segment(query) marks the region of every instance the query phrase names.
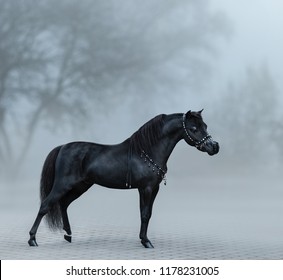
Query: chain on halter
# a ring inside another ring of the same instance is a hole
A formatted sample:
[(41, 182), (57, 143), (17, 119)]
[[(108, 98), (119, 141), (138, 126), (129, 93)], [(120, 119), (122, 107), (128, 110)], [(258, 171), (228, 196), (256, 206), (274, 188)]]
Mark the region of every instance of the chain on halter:
[(186, 115), (184, 112), (183, 117), (183, 123), (182, 121), (183, 127), (187, 136), (192, 143), (193, 141), (194, 146), (197, 148), (198, 148), (207, 141), (207, 140), (212, 139), (211, 135), (208, 134), (200, 140), (199, 141), (195, 141), (189, 134), (189, 133), (186, 128), (185, 123)]
[(149, 162), (148, 163), (148, 166), (151, 167), (153, 172), (157, 171), (157, 175), (161, 177), (164, 182), (164, 184), (165, 186), (167, 182), (166, 175), (166, 171), (163, 169), (153, 161), (153, 160), (143, 149), (141, 153), (141, 158), (144, 158), (145, 163)]

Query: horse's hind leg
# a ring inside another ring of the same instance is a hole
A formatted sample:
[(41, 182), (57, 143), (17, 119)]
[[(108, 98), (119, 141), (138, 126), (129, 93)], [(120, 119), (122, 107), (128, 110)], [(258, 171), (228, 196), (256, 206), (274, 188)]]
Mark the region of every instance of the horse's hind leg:
[(66, 240), (71, 243), (72, 235), (71, 229), (68, 217), (67, 210), (67, 206), (65, 206), (65, 203), (62, 203), (62, 205), (60, 201), (61, 212), (62, 216), (63, 226), (63, 230), (67, 231), (66, 232), (66, 234), (64, 236), (65, 240)]
[(72, 233), (71, 229), (67, 212), (67, 209), (70, 204), (84, 193), (90, 186), (91, 185), (84, 185), (86, 186), (81, 186), (74, 189), (70, 191), (64, 196), (63, 196), (60, 201), (61, 215), (62, 213), (63, 228), (66, 232), (65, 236), (64, 234), (64, 239), (69, 242), (71, 243), (72, 239)]
[(46, 213), (45, 214), (40, 211), (39, 212), (33, 225), (29, 233), (30, 234), (30, 238), (28, 242), (29, 245), (32, 246), (38, 246), (37, 242), (36, 241), (36, 233), (40, 223), (43, 217)]
[(38, 246), (37, 242), (36, 241), (36, 234), (39, 226), (42, 219), (48, 212), (51, 208), (53, 204), (54, 204), (60, 199), (54, 196), (50, 195), (41, 203), (40, 209), (33, 225), (29, 233), (30, 237), (28, 244), (31, 246)]

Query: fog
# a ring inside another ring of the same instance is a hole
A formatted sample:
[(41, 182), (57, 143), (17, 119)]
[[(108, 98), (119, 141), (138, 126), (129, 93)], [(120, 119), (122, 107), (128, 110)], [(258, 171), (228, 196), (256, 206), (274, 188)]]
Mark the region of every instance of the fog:
[[(251, 156), (258, 164), (261, 160), (281, 163), (282, 151), (280, 140), (282, 134), (281, 111), (282, 100), (281, 96), (280, 61), (283, 40), (281, 34), (282, 19), (280, 15), (281, 3), (277, 1), (244, 2), (216, 1), (182, 1), (175, 3), (168, 1), (153, 1), (140, 4), (129, 1), (120, 5), (114, 2), (88, 1), (78, 4), (74, 1), (44, 1), (40, 3), (16, 1), (2, 1), (1, 22), (1, 92), (0, 96), (1, 126), (0, 158), (2, 175), (16, 172), (34, 177), (39, 171), (45, 156), (53, 146), (70, 141), (85, 140), (96, 142), (115, 143), (125, 139), (149, 119), (160, 113), (172, 113), (205, 108), (204, 117), (214, 138), (222, 142), (222, 163), (235, 156), (248, 160), (246, 151), (251, 149), (250, 144), (255, 148)], [(204, 155), (198, 155), (196, 161)], [(186, 151), (186, 158), (191, 155)]]
[[(278, 192), (281, 175), (283, 153), (282, 96), (283, 84), (281, 74), (283, 39), (282, 35), (283, 19), (281, 14), (283, 3), (277, 0), (261, 1), (188, 0), (184, 1), (157, 0), (151, 1), (76, 1), (72, 0), (20, 1), (0, 0), (0, 167), (2, 202), (7, 190), (11, 199), (11, 190), (34, 193), (31, 202), (36, 212), (39, 179), (42, 166), (48, 152), (57, 145), (79, 140), (110, 144), (122, 142), (147, 121), (158, 114), (178, 113), (203, 109), (203, 117), (208, 126), (208, 131), (220, 144), (221, 149), (218, 155), (210, 157), (188, 146), (182, 141), (178, 144), (168, 162), (168, 184), (179, 191), (186, 189), (188, 182), (194, 181), (203, 194), (213, 188), (224, 195), (223, 200), (228, 191), (234, 192), (240, 186), (238, 197), (248, 199), (240, 192), (249, 189), (253, 193), (259, 185), (263, 195), (269, 193), (262, 182), (270, 182)], [(2, 210), (8, 213), (11, 209), (2, 203)], [(199, 197), (192, 185), (189, 190)]]

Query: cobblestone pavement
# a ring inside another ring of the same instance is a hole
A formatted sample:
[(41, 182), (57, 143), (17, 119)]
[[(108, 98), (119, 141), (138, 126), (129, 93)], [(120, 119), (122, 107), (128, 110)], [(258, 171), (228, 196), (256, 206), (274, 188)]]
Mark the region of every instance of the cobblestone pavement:
[(138, 238), (139, 226), (138, 194), (136, 190), (126, 191), (111, 190), (95, 186), (70, 206), (69, 215), (73, 232), (73, 243), (68, 243), (63, 238), (63, 232), (52, 232), (42, 221), (37, 236), (39, 247), (29, 247), (27, 243), (28, 233), (38, 211), (38, 190), (35, 184), (17, 186), (1, 184), (0, 213), (1, 222), (0, 227), (1, 240), (0, 245), (0, 259), (198, 259), (283, 259), (283, 188), (278, 180), (271, 184), (268, 179), (256, 178), (237, 179), (197, 178), (190, 181), (188, 186), (185, 179), (173, 180), (166, 186), (162, 186), (161, 190), (154, 205), (153, 214), (149, 227), (149, 237), (156, 248), (152, 249), (143, 248)]

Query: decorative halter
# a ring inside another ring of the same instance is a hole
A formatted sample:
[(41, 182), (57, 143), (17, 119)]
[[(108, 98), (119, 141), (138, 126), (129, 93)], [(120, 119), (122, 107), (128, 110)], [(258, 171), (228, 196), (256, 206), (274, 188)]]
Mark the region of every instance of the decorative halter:
[(194, 145), (197, 148), (201, 148), (202, 145), (209, 140), (212, 139), (211, 135), (208, 134), (200, 140), (199, 141), (195, 141), (189, 134), (188, 130), (186, 128), (185, 123), (186, 115), (184, 112), (183, 117), (183, 122), (182, 120), (183, 127), (188, 138)]
[[(139, 158), (143, 158), (145, 163), (147, 164), (149, 168), (151, 168), (154, 173), (155, 171), (158, 177), (159, 175), (164, 182), (164, 185), (166, 185), (166, 173), (167, 169), (164, 169), (159, 166), (144, 150), (142, 150)], [(196, 148), (201, 148), (203, 144), (204, 144), (209, 140), (213, 138), (208, 134), (199, 141), (196, 141), (190, 136), (188, 131), (185, 125), (186, 115), (184, 112), (183, 117), (183, 119), (182, 124), (185, 132), (188, 138), (193, 144)], [(131, 165), (132, 151), (132, 147), (131, 144), (128, 153), (128, 170), (126, 180), (126, 186), (127, 188), (131, 188)]]

